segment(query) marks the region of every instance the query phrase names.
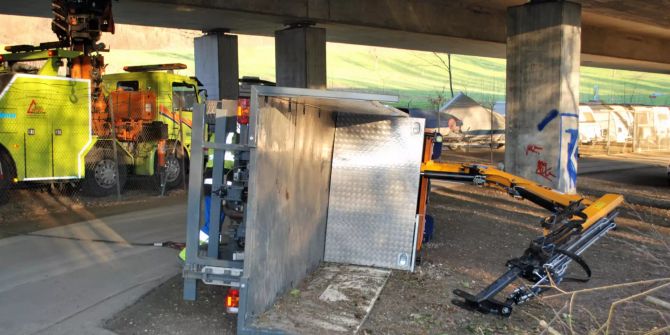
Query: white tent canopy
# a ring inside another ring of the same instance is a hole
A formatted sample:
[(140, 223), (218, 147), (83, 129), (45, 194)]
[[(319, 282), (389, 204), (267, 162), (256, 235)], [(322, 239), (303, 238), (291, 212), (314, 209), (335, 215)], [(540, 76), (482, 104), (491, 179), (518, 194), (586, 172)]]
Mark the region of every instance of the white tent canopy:
[(505, 117), (484, 107), (471, 98), (461, 92), (440, 108), (440, 117), (448, 120), (448, 129), (440, 129), (447, 139), (453, 138), (471, 142), (489, 142), (492, 140), (495, 142), (504, 142), (505, 124)]

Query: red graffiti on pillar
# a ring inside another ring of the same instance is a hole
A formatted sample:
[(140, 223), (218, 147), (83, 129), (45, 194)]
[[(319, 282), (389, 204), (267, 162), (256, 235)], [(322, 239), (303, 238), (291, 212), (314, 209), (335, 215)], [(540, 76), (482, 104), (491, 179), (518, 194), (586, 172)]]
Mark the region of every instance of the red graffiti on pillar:
[(527, 157), (529, 153), (531, 153), (538, 154), (538, 156), (543, 149), (543, 147), (534, 144), (530, 144), (528, 145), (527, 145), (525, 153)]
[(536, 174), (548, 180), (549, 181), (554, 181), (551, 179), (557, 177), (553, 174), (552, 170), (552, 167), (549, 167), (547, 162), (542, 160), (538, 160), (537, 163)]

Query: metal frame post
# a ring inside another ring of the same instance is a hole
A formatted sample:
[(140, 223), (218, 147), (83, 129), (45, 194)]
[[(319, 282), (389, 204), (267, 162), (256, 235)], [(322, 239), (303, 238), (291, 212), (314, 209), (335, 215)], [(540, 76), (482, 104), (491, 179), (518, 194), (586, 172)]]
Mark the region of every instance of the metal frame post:
[[(187, 216), (186, 247), (186, 254), (185, 269), (191, 265), (195, 265), (197, 257), (199, 245), (199, 234), (201, 218), (200, 214), (200, 210), (202, 202), (203, 172), (204, 168), (203, 163), (204, 125), (205, 105), (199, 104), (194, 107), (192, 121), (192, 130), (190, 170), (189, 181)], [(196, 279), (185, 278), (183, 296), (184, 300), (196, 300)]]
[[(218, 238), (219, 232), (214, 232), (217, 237), (213, 238), (210, 231), (210, 241), (217, 241), (208, 245), (216, 251), (212, 257), (199, 257), (199, 234), (202, 221), (201, 211), (203, 204), (203, 195), (204, 155), (206, 149), (214, 149), (223, 156), (226, 151), (246, 151), (249, 147), (235, 144), (225, 144), (225, 135), (220, 137), (224, 143), (212, 143), (205, 140), (205, 104), (199, 104), (194, 107), (192, 126), (191, 152), (187, 216), (186, 251), (186, 259), (183, 270), (184, 283), (183, 300), (196, 300), (197, 279), (229, 283), (239, 280), (242, 271), (233, 271), (242, 269), (243, 262), (222, 259), (218, 259)], [(208, 267), (224, 268), (222, 273), (207, 273)], [(222, 183), (223, 173), (223, 167), (219, 164), (214, 164), (220, 168), (219, 188)], [(234, 113), (234, 108), (228, 108), (222, 113)], [(219, 226), (210, 224), (210, 229), (218, 231)], [(218, 205), (220, 214), (220, 200)], [(224, 163), (222, 158), (219, 163)]]
[[(607, 140), (607, 155), (610, 155), (611, 153), (610, 149), (611, 145), (611, 141), (612, 133), (611, 135), (612, 129), (612, 110), (609, 110), (608, 115), (608, 121)], [(616, 137), (616, 133), (615, 131), (615, 135)]]
[(112, 149), (117, 170), (115, 174), (116, 188), (116, 192), (117, 200), (121, 200), (121, 196), (120, 173), (120, 163), (118, 153), (116, 132), (115, 128), (114, 109), (115, 105), (112, 103), (109, 108), (111, 121), (111, 135), (112, 139), (111, 141), (112, 145)]
[[(221, 195), (217, 190), (220, 190), (223, 184), (225, 157), (226, 150), (214, 150), (214, 161), (212, 179), (212, 188), (210, 208), (209, 236), (208, 250), (207, 255), (210, 257), (218, 258), (219, 250), (219, 241), (221, 233), (221, 223), (219, 220), (222, 208)], [(227, 107), (224, 101), (221, 101), (222, 108), (216, 110), (215, 133), (215, 143), (221, 145), (226, 144), (227, 134), (227, 117), (234, 116), (235, 111)]]

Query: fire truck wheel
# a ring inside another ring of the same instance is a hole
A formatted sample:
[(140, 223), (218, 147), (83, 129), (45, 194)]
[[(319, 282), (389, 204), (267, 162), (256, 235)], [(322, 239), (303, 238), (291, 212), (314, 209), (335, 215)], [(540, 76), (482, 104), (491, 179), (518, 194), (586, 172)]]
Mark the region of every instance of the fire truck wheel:
[[(166, 175), (166, 189), (172, 189), (177, 188), (182, 186), (184, 182), (184, 176), (185, 160), (181, 154), (177, 153), (177, 155), (172, 154), (166, 155), (166, 165), (165, 169)], [(160, 173), (156, 173), (155, 177), (160, 186)], [(160, 171), (158, 164), (158, 160), (156, 156), (156, 167), (155, 171)]]
[[(93, 153), (94, 159), (87, 163), (86, 174), (82, 184), (82, 190), (85, 195), (100, 197), (115, 194), (117, 190), (116, 185), (118, 172), (118, 180), (122, 191), (126, 181), (127, 173), (127, 168), (125, 164), (118, 165), (111, 150), (102, 150)], [(117, 161), (121, 162), (123, 161), (120, 157)]]
[(13, 161), (9, 155), (5, 151), (0, 151), (0, 205), (9, 202), (9, 192), (12, 185), (12, 179), (16, 177), (15, 167)]

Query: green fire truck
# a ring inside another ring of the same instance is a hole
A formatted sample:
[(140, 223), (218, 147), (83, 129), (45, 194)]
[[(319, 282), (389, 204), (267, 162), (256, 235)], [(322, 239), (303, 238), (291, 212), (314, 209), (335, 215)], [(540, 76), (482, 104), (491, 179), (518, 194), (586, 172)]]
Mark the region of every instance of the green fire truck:
[[(102, 87), (105, 95), (106, 113), (118, 112), (113, 117), (95, 112), (98, 103), (91, 98), (91, 80), (70, 78), (66, 63), (80, 56), (80, 52), (61, 49), (35, 48), (14, 48), (18, 51), (0, 55), (0, 200), (7, 201), (7, 192), (14, 182), (78, 183), (87, 195), (102, 196), (115, 193), (118, 179), (121, 189), (128, 175), (151, 176), (158, 179), (159, 161), (163, 161), (162, 182), (168, 189), (183, 184), (190, 145), (192, 107), (204, 99), (199, 95), (198, 82), (195, 78), (172, 73), (176, 69), (186, 68), (181, 64), (127, 67), (127, 73), (104, 75)], [(159, 150), (164, 150), (164, 159), (159, 159)]]

